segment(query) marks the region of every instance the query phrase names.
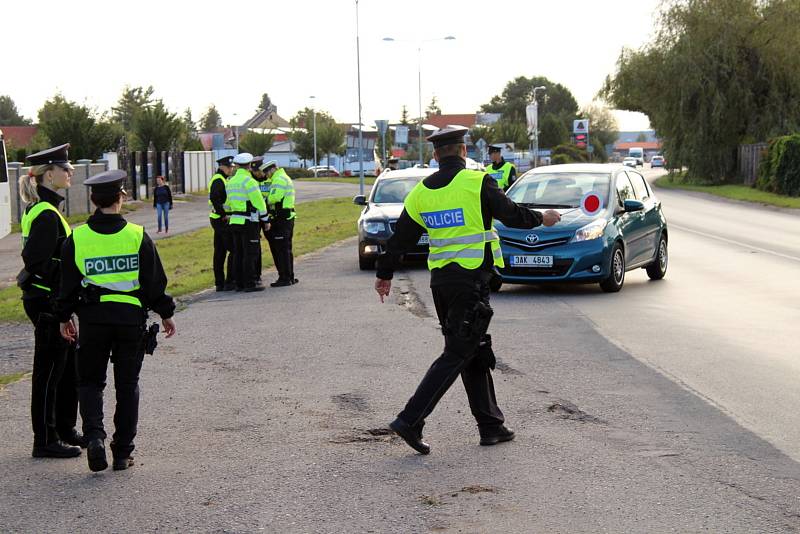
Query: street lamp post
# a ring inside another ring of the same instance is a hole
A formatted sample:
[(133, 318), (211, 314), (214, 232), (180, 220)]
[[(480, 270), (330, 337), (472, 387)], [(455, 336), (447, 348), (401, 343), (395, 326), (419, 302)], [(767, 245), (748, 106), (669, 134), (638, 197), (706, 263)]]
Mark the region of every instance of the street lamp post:
[(421, 87), (421, 60), (422, 44), (425, 43), (444, 40), (450, 41), (457, 39), (453, 36), (447, 36), (440, 38), (429, 39), (418, 41), (407, 41), (397, 40), (391, 37), (384, 37), (382, 41), (391, 42), (414, 42), (417, 44), (418, 60), (418, 106), (419, 110), (418, 129), (418, 140), (419, 162), (421, 168), (424, 164), (423, 137), (422, 130), (423, 116)]
[(234, 121), (234, 134), (235, 148), (238, 154), (239, 148), (239, 132), (238, 117), (238, 113), (233, 113)]
[(536, 117), (535, 118), (535, 126), (533, 134), (533, 143), (534, 147), (533, 158), (533, 163), (534, 169), (538, 164), (538, 138), (539, 134), (538, 121), (538, 102), (536, 99), (536, 94), (537, 90), (545, 91), (547, 86), (540, 86), (533, 89), (533, 100), (535, 104)]
[(361, 93), (360, 60), (360, 46), (359, 29), (358, 6), (358, 0), (355, 0), (356, 14), (356, 34), (357, 56), (358, 105), (358, 123), (359, 130), (358, 134), (359, 144), (359, 177), (360, 195), (364, 195), (364, 185), (363, 148), (363, 127), (362, 116)]
[(313, 134), (314, 166), (314, 177), (318, 176), (317, 175), (317, 168), (318, 164), (317, 153), (317, 142), (316, 119), (316, 112), (315, 107), (313, 104), (313, 100), (316, 98), (313, 95), (309, 97), (312, 101), (313, 123)]

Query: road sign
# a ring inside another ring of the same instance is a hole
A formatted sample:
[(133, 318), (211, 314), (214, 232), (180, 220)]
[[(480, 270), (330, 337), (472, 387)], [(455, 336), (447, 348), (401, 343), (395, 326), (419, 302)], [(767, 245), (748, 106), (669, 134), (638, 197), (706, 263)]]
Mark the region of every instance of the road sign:
[(408, 144), (408, 135), (409, 131), (408, 126), (401, 126), (396, 126), (395, 135), (395, 144)]
[(480, 138), (474, 143), (477, 148), (482, 152), (485, 150), (487, 146), (487, 142), (482, 138)]
[(573, 133), (578, 134), (580, 133), (585, 134), (589, 133), (589, 119), (578, 119), (573, 121)]
[(590, 155), (591, 154), (594, 152), (594, 146), (592, 145), (588, 145), (587, 147), (587, 151)]
[(379, 133), (381, 136), (385, 135), (388, 129), (389, 121), (387, 120), (375, 120), (376, 128), (378, 129)]
[(583, 148), (587, 146), (588, 136), (584, 133), (576, 133), (574, 136), (575, 145), (578, 147)]

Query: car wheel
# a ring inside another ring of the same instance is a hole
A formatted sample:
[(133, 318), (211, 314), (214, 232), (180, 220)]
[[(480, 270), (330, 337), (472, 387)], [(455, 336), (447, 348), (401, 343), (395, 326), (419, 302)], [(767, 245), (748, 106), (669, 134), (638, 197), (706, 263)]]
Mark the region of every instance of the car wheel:
[(624, 283), (625, 275), (625, 261), (623, 247), (617, 242), (613, 248), (611, 254), (611, 262), (608, 277), (600, 282), (601, 289), (605, 292), (616, 292), (620, 291)]
[(668, 254), (667, 241), (666, 237), (661, 236), (659, 242), (655, 260), (646, 267), (647, 276), (652, 280), (659, 280), (663, 279), (666, 273), (668, 265)]
[(374, 270), (376, 261), (374, 258), (364, 257), (359, 254), (359, 264), (360, 270)]

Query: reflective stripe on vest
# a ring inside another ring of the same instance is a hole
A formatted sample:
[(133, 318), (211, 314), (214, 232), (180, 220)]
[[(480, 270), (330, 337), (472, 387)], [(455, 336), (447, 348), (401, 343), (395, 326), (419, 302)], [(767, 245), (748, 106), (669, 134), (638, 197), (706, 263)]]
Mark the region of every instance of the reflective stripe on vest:
[(101, 295), (100, 302), (118, 302), (141, 306), (140, 300), (133, 295), (128, 294), (140, 288), (139, 275), (139, 251), (144, 234), (143, 227), (126, 221), (126, 225), (118, 232), (113, 234), (101, 234), (94, 231), (87, 224), (77, 227), (72, 234), (75, 248), (75, 262), (78, 269), (84, 277), (82, 281), (82, 286), (95, 285), (115, 293)]
[[(226, 178), (222, 174), (216, 173), (212, 177), (208, 184), (209, 194), (213, 183), (217, 180), (221, 180), (226, 184)], [(209, 217), (213, 219), (218, 219), (222, 217), (214, 211), (213, 204), (209, 198), (208, 202), (210, 210)], [(227, 212), (230, 208), (227, 202), (227, 195), (226, 200), (223, 205), (223, 209)]]
[(239, 168), (233, 176), (226, 181), (226, 187), (227, 201), (230, 207), (232, 214), (229, 220), (229, 224), (234, 225), (242, 225), (250, 218), (246, 215), (248, 197), (246, 187), (247, 182), (251, 175), (246, 169)]
[(509, 187), (509, 183), (510, 173), (513, 166), (510, 162), (505, 162), (499, 169), (495, 169), (491, 163), (487, 168), (485, 172), (497, 181), (499, 188), (505, 188)]
[[(54, 211), (58, 216), (64, 229), (66, 236), (70, 235), (72, 231), (66, 220), (58, 209), (47, 201), (39, 201), (33, 205), (23, 213), (21, 224), (21, 239), (23, 249), (27, 242), (34, 220), (45, 211)], [(31, 285), (48, 292), (53, 290), (49, 287), (32, 281)], [(38, 275), (32, 275), (37, 279), (42, 280)], [(60, 261), (60, 258), (50, 258), (56, 261)]]
[(447, 186), (439, 189), (429, 189), (420, 181), (405, 199), (405, 208), (410, 217), (426, 229), (429, 235), (429, 249), (428, 265), (430, 269), (441, 268), (450, 263), (456, 263), (465, 269), (478, 269), (483, 262), (486, 243), (490, 243), (494, 264), (500, 267), (504, 266), (498, 236), (493, 230), (484, 228), (483, 215), (481, 209), (480, 193), (484, 177), (484, 172), (463, 169), (459, 172)]

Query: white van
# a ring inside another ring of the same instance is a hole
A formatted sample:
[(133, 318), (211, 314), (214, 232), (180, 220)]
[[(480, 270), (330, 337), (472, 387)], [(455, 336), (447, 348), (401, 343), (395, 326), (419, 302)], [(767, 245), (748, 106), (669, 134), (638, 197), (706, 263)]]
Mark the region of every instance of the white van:
[(638, 166), (644, 166), (644, 152), (643, 148), (639, 147), (630, 147), (628, 157), (635, 158)]

